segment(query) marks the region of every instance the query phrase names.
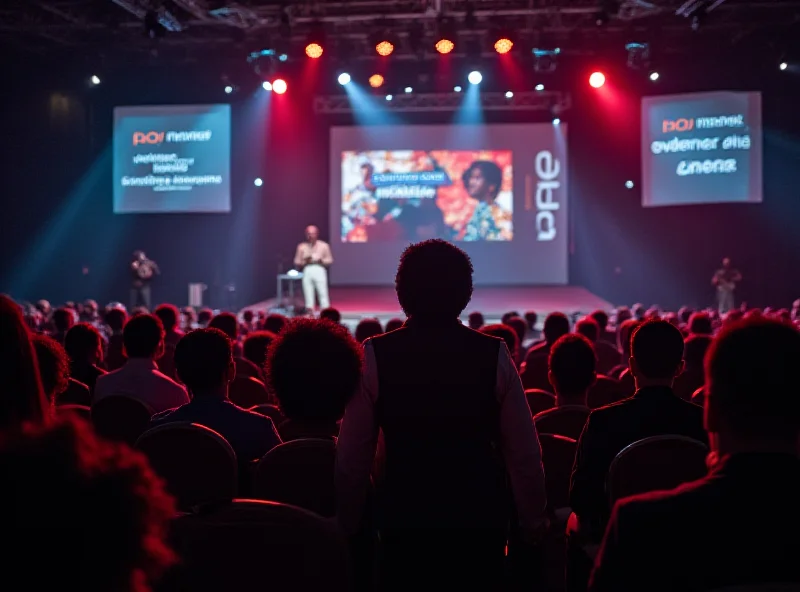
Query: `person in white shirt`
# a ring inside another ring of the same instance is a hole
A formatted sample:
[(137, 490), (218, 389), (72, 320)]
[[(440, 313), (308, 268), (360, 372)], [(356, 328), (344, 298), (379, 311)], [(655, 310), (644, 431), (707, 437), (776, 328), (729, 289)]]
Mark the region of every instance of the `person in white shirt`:
[(155, 413), (178, 407), (189, 402), (189, 398), (184, 387), (180, 385), (159, 371), (155, 361), (164, 353), (164, 329), (161, 321), (153, 315), (136, 315), (128, 321), (123, 330), (123, 341), (126, 354), (128, 358), (124, 366), (117, 370), (97, 378), (94, 394), (94, 402), (111, 395), (125, 395), (139, 400), (147, 405)]
[(327, 268), (333, 263), (333, 259), (330, 247), (326, 242), (319, 240), (319, 229), (313, 225), (306, 228), (306, 241), (298, 244), (294, 260), (294, 265), (303, 271), (302, 284), (306, 310), (313, 310), (315, 302), (315, 292), (318, 297), (321, 310), (329, 307)]

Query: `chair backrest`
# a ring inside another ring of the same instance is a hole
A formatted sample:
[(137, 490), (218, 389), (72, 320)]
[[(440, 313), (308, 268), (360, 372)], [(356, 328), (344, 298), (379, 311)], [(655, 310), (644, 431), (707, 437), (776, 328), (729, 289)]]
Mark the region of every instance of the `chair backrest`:
[(555, 407), (556, 401), (555, 395), (547, 391), (539, 389), (527, 389), (525, 392), (526, 399), (532, 415), (535, 415), (541, 412)]
[(350, 590), (352, 584), (351, 569), (347, 545), (335, 523), (299, 508), (274, 502), (251, 500), (236, 500), (231, 503), (209, 508), (200, 508), (198, 512), (176, 518), (171, 529), (171, 543), (182, 560), (164, 579), (164, 590), (191, 590), (195, 592), (248, 592), (267, 589), (272, 592), (309, 591), (344, 592)]
[(257, 467), (254, 490), (256, 498), (291, 504), (314, 512), (325, 517), (335, 516), (334, 470), (336, 455), (336, 444), (334, 440), (314, 439), (298, 439), (280, 445), (272, 449), (262, 458)]
[(249, 408), (250, 411), (269, 417), (273, 422), (276, 427), (278, 426), (286, 419), (279, 407), (271, 404), (258, 404), (260, 405), (255, 405)]
[(136, 447), (147, 456), (155, 472), (165, 480), (169, 491), (176, 498), (178, 507), (186, 510), (205, 503), (229, 502), (237, 495), (237, 461), (235, 453), (228, 442), (218, 433), (204, 426), (188, 422), (175, 422), (158, 426), (143, 433), (136, 443)]
[(595, 384), (590, 387), (587, 396), (587, 405), (592, 409), (596, 409), (611, 404), (615, 403), (629, 396), (625, 391), (619, 381), (607, 376), (598, 375)]
[(66, 404), (64, 405), (56, 405), (55, 410), (57, 415), (70, 414), (77, 416), (86, 421), (91, 421), (91, 410), (89, 406), (74, 404)]
[(684, 483), (701, 478), (707, 474), (706, 458), (709, 450), (703, 443), (685, 436), (675, 435), (662, 435), (643, 439), (631, 444), (618, 453), (610, 466), (606, 482), (606, 487), (611, 506), (620, 498), (651, 491), (672, 489)]
[(539, 433), (554, 434), (571, 438), (575, 440), (579, 439), (591, 410), (587, 407), (576, 405), (571, 405), (553, 408), (542, 412), (533, 417), (536, 428)]
[(555, 434), (539, 433), (539, 439), (542, 451), (542, 459), (544, 470), (548, 504), (548, 508), (553, 511), (560, 508), (569, 507), (569, 497), (570, 479), (576, 451), (577, 444), (575, 439)]
[(138, 438), (147, 428), (153, 413), (150, 407), (138, 399), (121, 394), (107, 396), (93, 403), (91, 409), (91, 419), (96, 433), (105, 438), (126, 443), (132, 447)]
[(229, 399), (235, 404), (246, 409), (250, 408), (256, 405), (267, 404), (269, 401), (269, 396), (265, 384), (260, 380), (251, 376), (237, 375), (231, 384), (229, 390)]

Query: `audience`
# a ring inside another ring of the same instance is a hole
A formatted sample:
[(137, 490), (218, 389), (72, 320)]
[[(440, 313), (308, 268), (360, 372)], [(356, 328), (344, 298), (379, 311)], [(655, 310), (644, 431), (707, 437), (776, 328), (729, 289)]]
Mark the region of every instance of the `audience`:
[(707, 438), (703, 428), (703, 413), (700, 407), (680, 399), (673, 393), (672, 386), (675, 379), (683, 370), (683, 338), (679, 330), (666, 321), (650, 320), (638, 326), (632, 335), (630, 366), (636, 385), (635, 396), (618, 403), (592, 411), (578, 444), (570, 486), (570, 506), (580, 519), (582, 528), (591, 538), (599, 540), (609, 515), (605, 485), (606, 475), (613, 459), (627, 445), (647, 437), (668, 434), (683, 435), (707, 443)]
[(300, 438), (333, 438), (339, 435), (339, 422), (344, 414), (345, 407), (353, 396), (360, 382), (363, 359), (362, 349), (346, 327), (329, 321), (308, 319), (296, 319), (289, 324), (270, 346), (266, 362), (267, 383), (271, 393), (277, 398), (281, 411), (287, 419), (278, 429), (285, 441)]
[[(538, 439), (513, 361), (503, 341), (465, 328), (458, 319), (472, 296), (472, 265), (466, 253), (443, 240), (429, 240), (406, 248), (396, 274), (396, 289), (399, 302), (408, 319), (403, 328), (368, 340), (365, 345), (365, 366), (361, 388), (347, 406), (337, 448), (336, 482), (339, 522), (346, 533), (354, 534), (361, 522), (379, 431), (383, 431), (385, 447), (385, 477), (380, 498), (385, 589), (406, 590), (422, 581), (432, 587), (446, 582), (449, 589), (493, 586), (502, 575), (508, 513), (507, 472), (523, 531), (533, 538), (546, 522), (544, 480)], [(496, 449), (506, 462), (497, 459)]]
[(60, 343), (63, 345), (67, 331), (75, 324), (76, 320), (75, 314), (71, 308), (62, 307), (55, 310), (52, 315), (52, 321), (54, 329), (53, 337)]
[(164, 352), (157, 362), (159, 370), (167, 376), (174, 379), (176, 375), (174, 363), (174, 351), (177, 344), (183, 336), (185, 332), (178, 328), (179, 318), (179, 311), (174, 305), (168, 304), (161, 304), (154, 310), (154, 315), (160, 319), (164, 327), (165, 333), (164, 341), (165, 343)]
[[(70, 372), (69, 359), (63, 347), (55, 339), (43, 334), (32, 335), (32, 341), (36, 355), (42, 387), (48, 402), (54, 403), (57, 396), (67, 390), (69, 383), (69, 376)], [(90, 404), (90, 397), (88, 402), (83, 404)]]
[(3, 576), (9, 589), (42, 590), (79, 590), (83, 592), (147, 592), (160, 574), (177, 559), (166, 543), (168, 526), (174, 515), (173, 502), (143, 456), (120, 444), (99, 440), (85, 422), (61, 419), (48, 427), (29, 422), (20, 429), (0, 432), (0, 470), (5, 484), (0, 490), (0, 506), (4, 507), (3, 535), (7, 542), (3, 557)]
[(174, 422), (192, 422), (206, 426), (222, 435), (231, 445), (243, 471), (250, 461), (259, 459), (281, 441), (270, 418), (238, 407), (228, 399), (228, 387), (234, 378), (236, 369), (233, 357), (231, 341), (226, 334), (216, 328), (197, 329), (184, 337), (176, 346), (175, 363), (178, 376), (188, 389), (192, 400), (176, 408), (158, 413), (151, 419), (151, 427)]
[(380, 322), (374, 318), (366, 318), (359, 321), (354, 332), (356, 341), (363, 343), (368, 339), (374, 337), (383, 333), (383, 329)]
[(713, 324), (709, 314), (702, 312), (696, 312), (691, 315), (688, 324), (688, 331), (690, 335), (713, 335)]
[(105, 397), (115, 395), (123, 395), (137, 399), (146, 405), (155, 413), (176, 407), (188, 402), (188, 396), (184, 388), (158, 370), (156, 361), (164, 351), (164, 331), (161, 321), (155, 315), (141, 314), (135, 316), (128, 321), (123, 330), (123, 339), (125, 351), (128, 359), (123, 367), (97, 378), (93, 399), (95, 402)]
[(513, 329), (517, 336), (518, 350), (511, 350), (514, 359), (517, 364), (522, 363), (521, 354), (522, 345), (525, 340), (527, 333), (527, 325), (525, 321), (518, 316), (513, 316), (505, 320), (504, 324)]
[(127, 359), (124, 352), (123, 330), (127, 320), (127, 314), (124, 309), (116, 307), (112, 307), (104, 314), (104, 319), (109, 331), (107, 349), (105, 360), (107, 370), (112, 371), (121, 368), (125, 363)]
[(341, 322), (341, 314), (339, 310), (333, 307), (329, 307), (321, 310), (319, 314), (319, 318), (324, 320), (328, 320), (332, 322), (337, 324)]
[(597, 559), (590, 587), (592, 591), (705, 590), (761, 584), (760, 590), (783, 589), (777, 584), (800, 584), (797, 558), (800, 554), (800, 542), (795, 534), (800, 526), (800, 461), (797, 448), (800, 435), (800, 373), (796, 370), (800, 352), (800, 335), (793, 327), (776, 321), (752, 320), (724, 328), (711, 347), (706, 359), (705, 427), (712, 443), (713, 468), (707, 477), (668, 492), (651, 493), (620, 500), (615, 507)]
[(201, 308), (197, 314), (197, 324), (199, 328), (206, 328), (214, 317), (213, 311), (209, 308)]
[(513, 359), (516, 360), (519, 349), (519, 340), (516, 332), (508, 324), (493, 324), (489, 325), (484, 325), (480, 330), (481, 333), (502, 339), (505, 343)]
[(485, 324), (485, 320), (483, 314), (477, 311), (474, 311), (468, 314), (468, 327), (474, 330), (478, 330), (482, 328)]
[(242, 349), (244, 358), (260, 369), (264, 368), (266, 361), (268, 348), (277, 336), (269, 331), (259, 330), (250, 333), (244, 340)]
[(43, 421), (48, 415), (49, 407), (41, 381), (35, 351), (31, 340), (31, 336), (20, 309), (15, 302), (5, 295), (0, 295), (0, 430), (14, 427), (25, 421)]
[(609, 371), (608, 375), (613, 378), (617, 379), (621, 378), (621, 374), (629, 368), (629, 360), (631, 356), (631, 337), (635, 329), (639, 326), (640, 322), (631, 318), (622, 322), (617, 331), (617, 339), (618, 349), (621, 353), (621, 363)]
[(527, 311), (524, 315), (524, 319), (527, 325), (527, 332), (526, 337), (521, 346), (527, 349), (539, 341), (541, 335), (539, 331), (537, 330), (536, 325), (538, 321), (538, 314), (534, 311)]
[(580, 334), (587, 338), (592, 344), (597, 358), (597, 370), (599, 374), (607, 375), (612, 369), (621, 363), (621, 356), (619, 350), (608, 341), (600, 339), (600, 335), (605, 332), (593, 316), (589, 316), (576, 323), (575, 328), (575, 332)]
[(385, 329), (386, 333), (393, 331), (402, 327), (405, 321), (403, 319), (395, 317), (397, 318), (392, 318), (388, 320)]
[(232, 344), (234, 359), (236, 366), (236, 375), (241, 376), (248, 376), (263, 381), (263, 373), (261, 368), (250, 361), (242, 357), (242, 348), (239, 342), (239, 325), (237, 317), (232, 313), (224, 312), (215, 316), (208, 325), (208, 328), (215, 328), (227, 335)]
[(524, 361), (520, 367), (520, 375), (525, 389), (540, 389), (548, 391), (552, 390), (548, 377), (548, 360), (550, 348), (561, 337), (571, 332), (569, 320), (563, 313), (550, 313), (546, 318), (543, 329), (544, 341), (531, 347), (528, 351)]
[(86, 385), (93, 393), (98, 376), (103, 376), (107, 372), (98, 366), (103, 363), (104, 352), (103, 354), (104, 340), (98, 329), (88, 323), (78, 323), (70, 328), (66, 334), (63, 344), (70, 361), (70, 375), (73, 379)]
[(588, 391), (596, 380), (596, 356), (591, 341), (581, 334), (570, 334), (560, 337), (550, 350), (549, 361), (549, 380), (554, 389), (556, 397), (556, 407), (569, 406), (579, 406), (586, 407)]
[(282, 331), (285, 326), (287, 322), (287, 318), (285, 316), (278, 314), (274, 313), (267, 316), (264, 322), (263, 329), (277, 335)]
[(684, 353), (685, 367), (683, 373), (677, 377), (674, 385), (674, 389), (677, 396), (687, 401), (691, 400), (692, 394), (704, 384), (704, 370), (703, 365), (705, 355), (712, 342), (712, 337), (708, 335), (694, 334), (687, 337), (684, 341)]

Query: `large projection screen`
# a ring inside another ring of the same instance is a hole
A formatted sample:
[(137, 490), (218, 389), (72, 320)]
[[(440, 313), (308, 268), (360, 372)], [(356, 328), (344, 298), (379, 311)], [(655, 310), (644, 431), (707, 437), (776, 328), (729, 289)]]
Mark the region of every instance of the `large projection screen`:
[(409, 243), (436, 237), (452, 241), (469, 254), (475, 268), (474, 280), (477, 285), (554, 285), (568, 283), (568, 225), (566, 125), (540, 124), (457, 125), (419, 125), (332, 127), (330, 134), (330, 238), (335, 261), (329, 277), (333, 285), (392, 285), (401, 252)]

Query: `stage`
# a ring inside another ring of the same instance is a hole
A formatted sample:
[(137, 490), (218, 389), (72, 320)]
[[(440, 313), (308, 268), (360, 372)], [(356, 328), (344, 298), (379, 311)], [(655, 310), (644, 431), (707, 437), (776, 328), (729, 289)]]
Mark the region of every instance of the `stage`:
[[(515, 311), (521, 314), (531, 310), (538, 314), (540, 324), (548, 313), (559, 311), (569, 315), (580, 313), (586, 314), (596, 309), (611, 310), (611, 304), (582, 287), (574, 286), (511, 286), (507, 287), (475, 287), (472, 299), (465, 312), (464, 317), (471, 311), (480, 311), (488, 322), (497, 322), (505, 312)], [(360, 286), (356, 287), (330, 286), (331, 305), (340, 311), (343, 321), (350, 325), (366, 317), (376, 317), (383, 323), (393, 317), (403, 317), (394, 288), (389, 286), (375, 287)], [(247, 306), (244, 310), (286, 312), (286, 302), (280, 303), (274, 298)], [(296, 303), (302, 307), (302, 290), (298, 281), (294, 293)]]

